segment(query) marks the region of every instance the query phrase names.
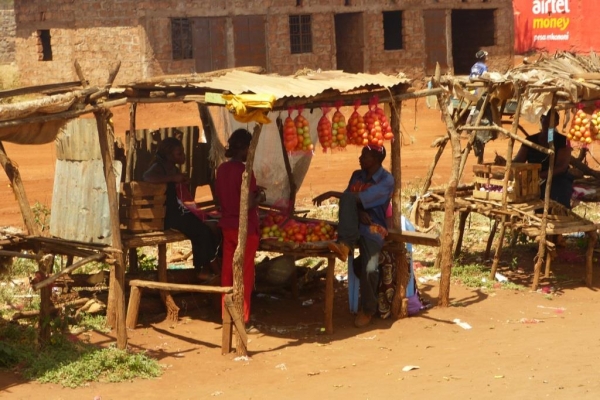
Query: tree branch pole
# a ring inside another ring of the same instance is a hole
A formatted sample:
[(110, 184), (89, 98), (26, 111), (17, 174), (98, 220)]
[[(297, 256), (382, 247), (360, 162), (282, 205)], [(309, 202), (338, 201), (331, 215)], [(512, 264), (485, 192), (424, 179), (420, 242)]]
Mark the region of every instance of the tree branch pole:
[[(235, 308), (240, 316), (244, 316), (243, 309), (244, 289), (243, 268), (246, 250), (248, 230), (249, 192), (255, 154), (263, 124), (256, 124), (253, 131), (252, 138), (248, 152), (248, 157), (246, 163), (245, 170), (242, 177), (240, 204), (240, 216), (238, 234), (238, 244), (234, 254), (233, 265), (234, 287), (234, 300)], [(236, 352), (237, 356), (243, 356), (247, 355), (247, 343), (244, 343), (242, 335), (237, 335)]]
[[(508, 143), (505, 170), (503, 181), (502, 206), (501, 205), (503, 211), (507, 211), (508, 185), (511, 171), (513, 155), (513, 150), (515, 141), (511, 135)], [(503, 213), (500, 218), (500, 231), (497, 239), (496, 248), (491, 269), (490, 280), (494, 280), (497, 269), (499, 263), (506, 229), (507, 213)], [(517, 94), (518, 102), (511, 130), (515, 136), (518, 130), (518, 129), (523, 97), (520, 88), (517, 88)], [(497, 226), (494, 223), (494, 228)]]
[(555, 157), (555, 151), (553, 136), (554, 135), (555, 115), (554, 111), (557, 103), (557, 96), (553, 95), (551, 106), (548, 112), (550, 113), (548, 140), (549, 150), (551, 151), (549, 161), (549, 168), (547, 172), (547, 176), (545, 190), (543, 214), (540, 229), (539, 246), (534, 267), (534, 277), (532, 285), (532, 290), (536, 291), (539, 284), (539, 277), (542, 264), (546, 255), (547, 229), (547, 220), (554, 169)]
[[(444, 219), (440, 252), (440, 263), (441, 273), (439, 298), (439, 305), (443, 307), (448, 307), (449, 303), (450, 279), (453, 259), (452, 256), (455, 216), (455, 204), (456, 194), (459, 178), (459, 171), (461, 159), (460, 138), (453, 121), (448, 112), (449, 95), (444, 91), (438, 95), (438, 101), (443, 119), (447, 127), (447, 132), (449, 136), (452, 149), (452, 160), (451, 175), (445, 192), (444, 201)], [(434, 86), (439, 86), (439, 64), (436, 69), (436, 78), (434, 78)]]
[(25, 190), (20, 175), (18, 168), (8, 157), (2, 142), (0, 142), (0, 162), (8, 178), (15, 197), (19, 205), (24, 223), (29, 235), (39, 235), (39, 231), (38, 227), (35, 223), (35, 218), (29, 204)]
[(117, 190), (116, 189), (116, 177), (113, 164), (114, 156), (114, 134), (108, 127), (109, 110), (104, 109), (94, 113), (97, 125), (100, 147), (103, 163), (110, 217), (110, 232), (112, 240), (111, 246), (118, 251), (113, 254), (115, 262), (109, 290), (114, 293), (114, 305), (109, 301), (107, 312), (107, 323), (114, 328), (116, 324), (117, 338), (117, 347), (120, 349), (125, 349), (127, 344), (127, 336), (126, 329), (124, 283), (125, 285), (125, 265), (120, 232), (119, 207)]

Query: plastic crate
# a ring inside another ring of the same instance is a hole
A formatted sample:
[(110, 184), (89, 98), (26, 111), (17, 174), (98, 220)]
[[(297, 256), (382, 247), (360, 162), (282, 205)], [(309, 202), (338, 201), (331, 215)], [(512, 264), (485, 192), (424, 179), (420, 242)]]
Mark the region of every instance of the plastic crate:
[[(508, 184), (507, 203), (519, 203), (539, 199), (540, 195), (539, 176), (540, 164), (520, 163), (512, 163)], [(490, 164), (478, 164), (473, 166), (473, 170), (475, 175), (473, 197), (479, 199), (498, 201), (502, 200), (504, 189), (504, 175), (507, 167)]]

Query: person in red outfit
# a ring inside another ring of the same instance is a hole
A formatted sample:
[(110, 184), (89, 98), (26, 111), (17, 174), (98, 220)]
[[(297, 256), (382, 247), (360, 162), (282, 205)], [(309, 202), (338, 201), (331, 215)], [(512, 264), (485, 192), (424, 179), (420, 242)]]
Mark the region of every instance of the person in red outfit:
[[(221, 210), (221, 218), (219, 224), (223, 233), (223, 254), (221, 280), (222, 286), (233, 286), (233, 257), (238, 244), (238, 239), (242, 177), (245, 170), (245, 165), (252, 136), (246, 129), (237, 129), (228, 140), (228, 147), (224, 155), (229, 159), (218, 167), (216, 175), (216, 197)], [(250, 319), (251, 297), (254, 285), (255, 273), (254, 259), (259, 243), (259, 230), (258, 203), (265, 201), (265, 193), (263, 188), (257, 186), (255, 177), (252, 172), (249, 190), (248, 228), (243, 267), (244, 295), (243, 303), (244, 321), (247, 325)]]

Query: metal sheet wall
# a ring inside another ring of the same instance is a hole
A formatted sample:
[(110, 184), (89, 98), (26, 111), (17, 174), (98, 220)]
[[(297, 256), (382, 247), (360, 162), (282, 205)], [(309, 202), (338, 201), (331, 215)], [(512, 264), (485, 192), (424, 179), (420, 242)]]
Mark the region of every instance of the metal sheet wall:
[[(50, 226), (50, 234), (64, 239), (75, 240), (86, 242), (111, 244), (110, 218), (106, 185), (100, 151), (96, 125), (94, 119), (77, 119), (69, 122), (65, 128), (57, 137), (56, 141), (57, 155), (51, 211)], [(114, 166), (117, 177), (116, 185), (118, 191), (122, 167), (120, 161), (115, 161)]]

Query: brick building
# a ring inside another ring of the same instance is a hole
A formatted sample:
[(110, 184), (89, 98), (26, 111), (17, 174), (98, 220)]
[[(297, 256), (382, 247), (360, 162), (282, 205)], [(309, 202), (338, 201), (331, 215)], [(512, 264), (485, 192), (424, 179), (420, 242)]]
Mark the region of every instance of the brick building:
[(13, 1), (11, 0), (0, 0), (0, 65), (11, 64), (15, 62), (15, 42), (16, 30)]
[(16, 61), (20, 71), (22, 84), (37, 84), (76, 78), (72, 62), (78, 60), (91, 83), (104, 83), (111, 61), (120, 60), (122, 64), (116, 83), (128, 82), (139, 78), (167, 74), (198, 72), (245, 65), (262, 65), (270, 72), (292, 74), (302, 68), (341, 69), (348, 72), (392, 73), (401, 71), (414, 78), (433, 73), (437, 61), (444, 71), (465, 75), (473, 63), (475, 52), (482, 47), (490, 52), (490, 68), (504, 71), (511, 65), (513, 56), (513, 0), (15, 0), (16, 38)]

